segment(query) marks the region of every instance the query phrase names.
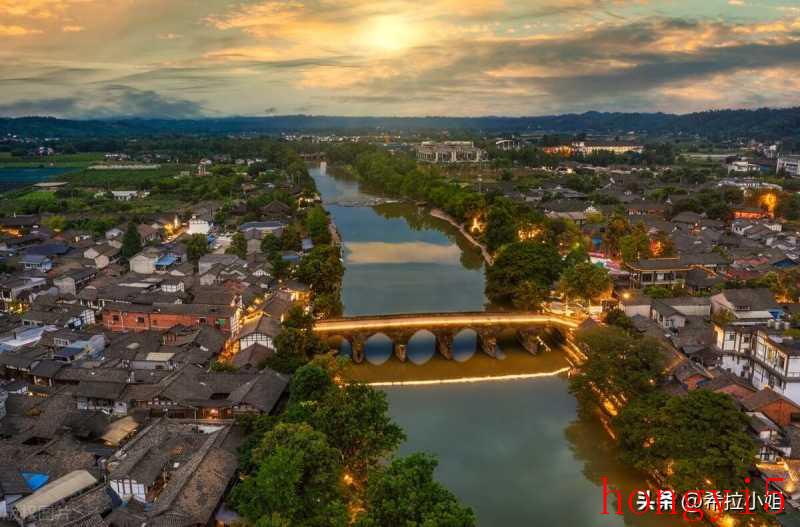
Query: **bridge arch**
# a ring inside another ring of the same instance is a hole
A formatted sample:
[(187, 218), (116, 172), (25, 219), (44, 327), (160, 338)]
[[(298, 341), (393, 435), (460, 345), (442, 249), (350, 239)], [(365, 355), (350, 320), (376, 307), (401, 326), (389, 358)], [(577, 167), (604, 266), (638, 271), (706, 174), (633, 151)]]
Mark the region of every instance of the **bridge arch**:
[(451, 351), (453, 359), (458, 362), (465, 362), (472, 358), (479, 348), (478, 335), (477, 331), (471, 328), (462, 328), (454, 334)]
[(406, 356), (408, 360), (415, 364), (419, 365), (427, 363), (434, 355), (436, 351), (436, 336), (430, 330), (424, 329), (420, 329), (415, 332), (408, 340), (406, 347)]
[(378, 332), (368, 337), (364, 344), (364, 358), (370, 363), (376, 365), (381, 365), (388, 361), (394, 353), (395, 344), (389, 336), (382, 332)]

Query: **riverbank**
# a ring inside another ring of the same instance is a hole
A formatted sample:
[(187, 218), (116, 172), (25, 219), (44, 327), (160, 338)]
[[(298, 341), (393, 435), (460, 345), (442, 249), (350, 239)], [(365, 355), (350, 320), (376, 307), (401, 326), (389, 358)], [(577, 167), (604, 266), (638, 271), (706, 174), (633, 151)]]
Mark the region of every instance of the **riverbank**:
[(495, 380), (533, 378), (554, 372), (566, 373), (572, 366), (560, 349), (533, 356), (520, 347), (506, 345), (502, 358), (492, 358), (477, 350), (471, 358), (463, 362), (446, 359), (437, 354), (423, 364), (416, 364), (410, 361), (401, 362), (394, 357), (379, 365), (367, 363), (349, 365), (345, 373), (349, 379), (379, 386), (395, 386), (423, 384), (439, 384), (462, 382), (466, 379), (481, 379), (485, 382)]
[(457, 228), (464, 238), (468, 240), (473, 245), (480, 250), (486, 264), (491, 266), (493, 263), (493, 258), (486, 246), (477, 240), (460, 224), (450, 215), (438, 208), (433, 208), (428, 212), (431, 216), (445, 221)]

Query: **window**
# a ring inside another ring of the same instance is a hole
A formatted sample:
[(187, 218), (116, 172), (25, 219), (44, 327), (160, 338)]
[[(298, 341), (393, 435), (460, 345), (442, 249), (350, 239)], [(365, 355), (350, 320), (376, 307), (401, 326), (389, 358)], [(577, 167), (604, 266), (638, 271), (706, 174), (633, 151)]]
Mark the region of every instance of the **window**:
[(145, 318), (143, 317), (137, 317), (136, 320), (137, 324), (144, 324), (145, 322)]
[(112, 317), (112, 321), (115, 322), (119, 322), (120, 320), (120, 319), (119, 315), (113, 315)]
[(206, 318), (199, 318), (198, 321), (198, 323), (202, 325), (207, 323), (207, 322)]

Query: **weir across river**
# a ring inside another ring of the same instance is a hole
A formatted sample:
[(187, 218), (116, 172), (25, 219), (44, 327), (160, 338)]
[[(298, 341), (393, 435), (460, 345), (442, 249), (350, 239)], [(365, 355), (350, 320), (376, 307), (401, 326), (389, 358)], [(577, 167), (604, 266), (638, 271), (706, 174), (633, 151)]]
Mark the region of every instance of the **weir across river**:
[(363, 362), (365, 342), (371, 337), (380, 334), (385, 335), (393, 343), (394, 353), (401, 362), (406, 360), (406, 345), (420, 330), (432, 333), (436, 339), (436, 348), (444, 358), (452, 359), (453, 338), (463, 330), (472, 330), (477, 333), (480, 349), (491, 357), (497, 357), (497, 337), (505, 331), (514, 330), (524, 348), (532, 353), (536, 353), (542, 343), (542, 335), (545, 330), (555, 330), (565, 337), (580, 324), (581, 320), (553, 314), (514, 312), (463, 312), (457, 313), (400, 314), (372, 316), (359, 316), (317, 321), (314, 326), (314, 331), (325, 339), (342, 338), (351, 343), (353, 362)]

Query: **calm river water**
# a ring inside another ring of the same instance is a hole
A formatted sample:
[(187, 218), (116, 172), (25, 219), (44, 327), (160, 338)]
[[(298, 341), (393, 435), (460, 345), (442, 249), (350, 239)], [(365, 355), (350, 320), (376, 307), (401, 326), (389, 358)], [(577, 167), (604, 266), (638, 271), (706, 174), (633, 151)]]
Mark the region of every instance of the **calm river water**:
[(4, 168), (0, 167), (0, 193), (15, 188), (35, 184), (66, 173), (75, 169), (53, 167), (31, 168)]
[[(392, 416), (409, 436), (400, 453), (423, 451), (435, 454), (440, 461), (436, 477), (476, 511), (480, 526), (580, 526), (665, 525), (652, 517), (602, 516), (602, 476), (625, 491), (644, 486), (638, 475), (623, 469), (615, 460), (614, 445), (598, 420), (591, 416), (579, 416), (576, 401), (568, 392), (566, 376), (558, 375), (526, 380), (387, 388)], [(310, 171), (343, 239), (346, 271), (343, 282), (343, 302), (346, 315), (482, 310), (485, 306), (483, 260), (447, 223), (434, 219), (410, 204), (390, 204), (375, 206), (352, 206), (375, 196), (363, 193), (356, 182), (330, 176), (323, 165)], [(531, 357), (508, 339), (501, 344), (505, 359), (492, 359), (475, 350), (475, 335), (465, 331), (456, 338), (455, 362), (445, 361), (433, 353), (433, 338), (419, 333), (408, 345), (409, 362), (401, 363), (392, 357), (389, 341), (376, 337), (367, 343), (367, 363), (353, 367), (356, 376), (367, 380), (408, 380), (478, 376), (516, 372), (553, 372), (567, 364), (557, 351)]]

